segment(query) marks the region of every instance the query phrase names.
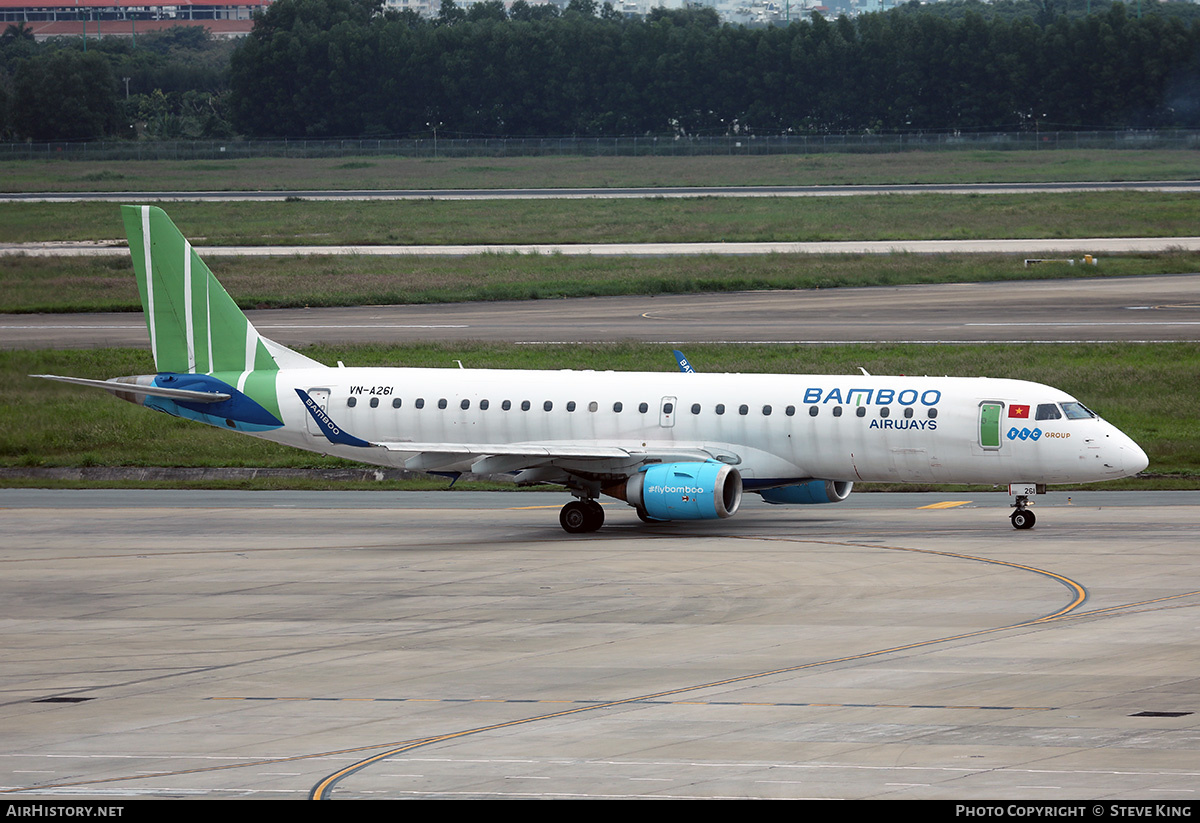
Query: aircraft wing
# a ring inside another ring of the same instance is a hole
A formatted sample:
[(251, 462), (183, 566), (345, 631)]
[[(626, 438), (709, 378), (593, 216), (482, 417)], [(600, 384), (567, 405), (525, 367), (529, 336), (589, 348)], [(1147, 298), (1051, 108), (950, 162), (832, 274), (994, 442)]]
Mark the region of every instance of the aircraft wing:
[(600, 461), (607, 461), (610, 469), (632, 471), (645, 464), (678, 461), (706, 461), (717, 459), (716, 455), (703, 448), (660, 448), (649, 450), (610, 445), (572, 442), (461, 443), (457, 442), (371, 441), (360, 438), (344, 430), (303, 389), (294, 389), (309, 414), (331, 443), (364, 448), (381, 448), (391, 452), (412, 455), (404, 459), (405, 468), (424, 471), (469, 463), (472, 471), (479, 473), (501, 473), (552, 465), (561, 467), (591, 463), (594, 469)]
[(643, 464), (678, 461), (710, 461), (715, 456), (702, 449), (670, 449), (640, 450), (615, 446), (568, 443), (519, 443), (497, 444), (430, 443), (399, 441), (370, 443), (392, 452), (413, 454), (404, 461), (407, 469), (426, 470), (470, 462), (472, 471), (480, 474), (499, 473), (549, 466), (587, 468), (589, 464), (605, 463), (610, 470), (621, 466), (632, 472)]
[(473, 471), (482, 474), (493, 474), (545, 466), (558, 459), (576, 461), (615, 460), (624, 461), (631, 459), (628, 451), (616, 447), (564, 444), (559, 447), (542, 444), (519, 443), (499, 444), (425, 443), (399, 441), (371, 443), (388, 451), (413, 454), (404, 461), (405, 468), (420, 470), (434, 469), (469, 462)]
[(501, 444), (424, 443), (404, 441), (380, 442), (370, 444), (397, 452), (435, 453), (467, 457), (499, 455), (510, 456), (573, 458), (623, 458), (631, 456), (631, 451), (619, 447), (603, 446), (583, 446), (568, 444), (556, 447), (550, 445), (523, 443)]

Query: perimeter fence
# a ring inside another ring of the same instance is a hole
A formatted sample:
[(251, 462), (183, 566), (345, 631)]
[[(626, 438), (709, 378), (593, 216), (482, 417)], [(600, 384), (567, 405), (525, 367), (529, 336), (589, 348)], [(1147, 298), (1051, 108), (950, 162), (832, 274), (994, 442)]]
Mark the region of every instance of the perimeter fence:
[(820, 135), (578, 138), (469, 138), (220, 140), (52, 142), (43, 143), (21, 142), (0, 143), (0, 160), (210, 160), (259, 157), (341, 157), (388, 156), (431, 158), (547, 156), (706, 156), (729, 155), (798, 155), (824, 153), (884, 153), (917, 150), (939, 151), (970, 150), (1171, 149), (1200, 150), (1200, 131), (1049, 131), (1031, 132)]

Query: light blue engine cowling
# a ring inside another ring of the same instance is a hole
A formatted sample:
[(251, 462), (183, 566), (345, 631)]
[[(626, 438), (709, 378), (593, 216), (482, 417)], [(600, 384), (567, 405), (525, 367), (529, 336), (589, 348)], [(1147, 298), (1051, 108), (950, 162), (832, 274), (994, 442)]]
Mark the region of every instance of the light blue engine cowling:
[(694, 520), (726, 518), (735, 514), (740, 505), (743, 487), (740, 473), (730, 466), (715, 462), (689, 462), (653, 465), (630, 477), (626, 485), (627, 501), (655, 520)]
[(844, 501), (852, 491), (853, 483), (846, 481), (813, 480), (805, 483), (763, 490), (760, 493), (764, 501), (774, 504), (816, 504), (835, 503)]

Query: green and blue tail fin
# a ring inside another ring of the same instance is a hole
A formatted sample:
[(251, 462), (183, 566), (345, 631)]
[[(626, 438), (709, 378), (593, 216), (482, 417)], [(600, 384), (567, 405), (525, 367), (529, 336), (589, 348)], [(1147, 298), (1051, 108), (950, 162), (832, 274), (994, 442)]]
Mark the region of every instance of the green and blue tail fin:
[(317, 367), (321, 364), (261, 336), (164, 211), (154, 206), (121, 206), (156, 367), (159, 372), (208, 374), (217, 373), (244, 373), (294, 368)]
[(279, 395), (281, 370), (325, 367), (320, 363), (261, 336), (162, 209), (150, 206), (121, 206), (157, 373), (101, 380), (53, 375), (33, 375), (65, 383), (104, 389), (125, 400), (176, 416), (244, 432), (267, 432), (284, 426)]

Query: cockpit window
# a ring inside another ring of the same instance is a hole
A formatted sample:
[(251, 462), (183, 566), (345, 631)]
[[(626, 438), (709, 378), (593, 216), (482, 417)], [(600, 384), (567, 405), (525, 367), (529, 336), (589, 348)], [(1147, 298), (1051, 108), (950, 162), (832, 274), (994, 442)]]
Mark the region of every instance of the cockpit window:
[(1077, 402), (1063, 402), (1062, 407), (1063, 411), (1069, 420), (1095, 418), (1097, 416), (1082, 404)]
[(1056, 404), (1051, 403), (1049, 404), (1038, 404), (1036, 414), (1036, 420), (1051, 420), (1060, 419), (1062, 416)]

